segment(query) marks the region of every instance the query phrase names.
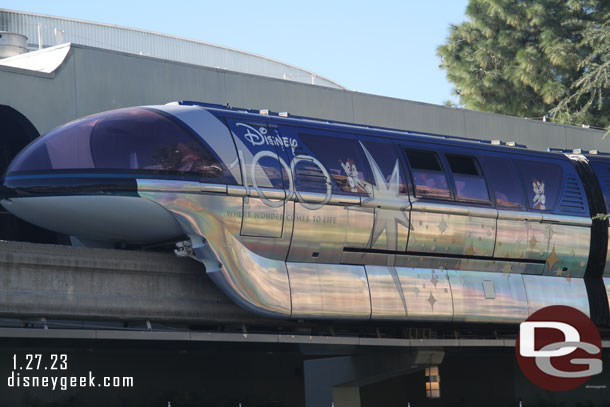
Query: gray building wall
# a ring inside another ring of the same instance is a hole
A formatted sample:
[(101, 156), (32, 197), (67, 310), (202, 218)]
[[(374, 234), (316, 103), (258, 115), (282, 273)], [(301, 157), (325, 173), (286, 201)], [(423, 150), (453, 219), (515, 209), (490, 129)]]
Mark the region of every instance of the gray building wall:
[(273, 111), (287, 111), (292, 114), (362, 124), (478, 139), (514, 141), (535, 149), (545, 149), (549, 147), (595, 149), (610, 153), (610, 137), (604, 139), (604, 132), (600, 131), (493, 114), (453, 108), (317, 86), (181, 63), (73, 44), (63, 64), (53, 73), (47, 74), (0, 66), (0, 105), (11, 106), (27, 117), (41, 133), (74, 119), (99, 112), (128, 106), (165, 103), (178, 100), (194, 100), (255, 109), (267, 108)]

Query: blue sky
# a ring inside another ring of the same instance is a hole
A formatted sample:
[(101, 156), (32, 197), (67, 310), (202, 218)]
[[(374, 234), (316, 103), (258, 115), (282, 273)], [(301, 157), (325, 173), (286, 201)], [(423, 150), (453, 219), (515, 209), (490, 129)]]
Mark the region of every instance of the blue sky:
[(102, 2), (3, 0), (0, 7), (113, 24), (160, 32), (218, 44), (263, 55), (308, 69), (337, 81), (351, 90), (437, 104), (456, 99), (451, 93), (452, 86), (446, 79), (445, 72), (438, 68), (440, 62), (435, 49), (446, 40), (450, 24), (458, 24), (466, 19), (464, 13), (468, 0), (388, 1), (384, 0), (372, 1), (328, 1), (313, 0), (297, 2), (271, 0), (259, 1), (125, 1), (107, 0)]

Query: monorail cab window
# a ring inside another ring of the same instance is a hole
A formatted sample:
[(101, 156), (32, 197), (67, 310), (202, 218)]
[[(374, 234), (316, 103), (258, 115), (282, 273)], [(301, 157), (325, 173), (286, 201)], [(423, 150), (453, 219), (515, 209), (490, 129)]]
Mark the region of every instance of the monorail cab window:
[(168, 118), (158, 113), (142, 109), (136, 109), (137, 111), (120, 114), (102, 120), (93, 127), (90, 138), (92, 155), (96, 168), (143, 170), (153, 172), (165, 172), (185, 174), (196, 174), (205, 178), (212, 179), (219, 178), (223, 172), (221, 164), (211, 151), (185, 129)]
[(516, 172), (511, 160), (505, 157), (491, 156), (485, 156), (480, 160), (494, 195), (497, 208), (508, 210), (523, 210), (524, 204), (524, 197), (523, 190)]
[(450, 167), (455, 185), (456, 199), (460, 201), (464, 201), (485, 204), (490, 202), (489, 195), (485, 179), (474, 156), (470, 156), (451, 154), (445, 154)]
[(424, 198), (443, 199), (451, 199), (451, 195), (446, 176), (436, 153), (428, 151), (406, 149), (405, 151), (411, 168), (415, 189), (415, 193), (416, 197)]
[(59, 128), (40, 138), (29, 150), (15, 161), (11, 168), (11, 172), (86, 169), (125, 172), (146, 173), (187, 176), (217, 180), (227, 174), (224, 166), (207, 145), (189, 130), (175, 121), (156, 111), (139, 108), (129, 108), (109, 112), (80, 120)]

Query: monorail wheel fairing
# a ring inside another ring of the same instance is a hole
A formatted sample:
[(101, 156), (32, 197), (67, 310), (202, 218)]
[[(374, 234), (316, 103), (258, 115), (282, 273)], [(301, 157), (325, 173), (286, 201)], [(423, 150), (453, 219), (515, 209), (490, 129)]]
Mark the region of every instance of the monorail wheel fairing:
[(607, 205), (610, 199), (610, 160), (601, 156), (568, 156), (408, 132), (264, 114), (210, 105), (185, 102), (166, 105), (130, 108), (98, 114), (65, 125), (34, 141), (15, 158), (4, 177), (1, 205), (20, 218), (53, 231), (67, 234), (89, 246), (110, 247), (116, 244), (145, 245), (168, 241), (178, 241), (177, 254), (196, 258), (216, 284), (238, 304), (260, 314), (282, 318), (317, 319), (517, 323), (544, 306), (559, 304), (572, 306), (590, 315), (598, 323), (608, 323), (608, 236)]

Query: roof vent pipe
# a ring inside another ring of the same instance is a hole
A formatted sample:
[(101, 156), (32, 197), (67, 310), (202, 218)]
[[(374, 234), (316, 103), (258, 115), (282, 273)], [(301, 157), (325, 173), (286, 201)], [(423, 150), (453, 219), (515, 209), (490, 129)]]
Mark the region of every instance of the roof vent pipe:
[(0, 31), (0, 58), (5, 58), (14, 56), (22, 54), (27, 52), (27, 37), (23, 35), (15, 33), (3, 31)]

